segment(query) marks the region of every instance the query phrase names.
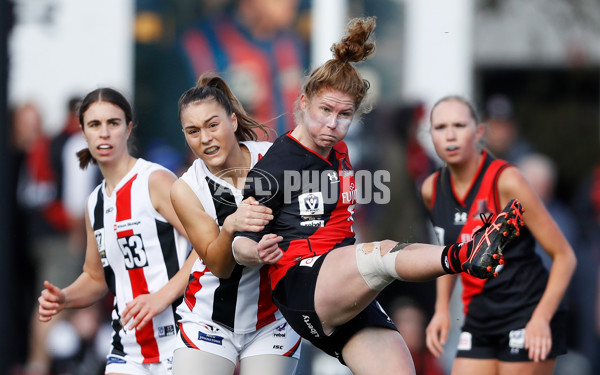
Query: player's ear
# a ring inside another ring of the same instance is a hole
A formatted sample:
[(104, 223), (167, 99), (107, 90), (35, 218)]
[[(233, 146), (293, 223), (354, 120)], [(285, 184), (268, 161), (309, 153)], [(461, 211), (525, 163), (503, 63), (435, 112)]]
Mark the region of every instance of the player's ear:
[(237, 131), (238, 125), (237, 117), (235, 113), (232, 113), (231, 118), (231, 120), (234, 133), (235, 132)]

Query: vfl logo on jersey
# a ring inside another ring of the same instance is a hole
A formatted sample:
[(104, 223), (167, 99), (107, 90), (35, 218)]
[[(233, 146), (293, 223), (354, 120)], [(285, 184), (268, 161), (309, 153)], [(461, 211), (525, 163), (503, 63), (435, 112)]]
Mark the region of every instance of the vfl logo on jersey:
[(145, 248), (142, 239), (141, 234), (132, 234), (134, 235), (124, 236), (117, 239), (117, 242), (122, 252), (124, 257), (124, 261), (126, 269), (135, 269), (144, 267), (148, 265), (148, 261)]
[(458, 225), (460, 226), (464, 225), (467, 221), (467, 216), (468, 216), (467, 212), (456, 212), (454, 215), (454, 225)]
[(107, 259), (105, 246), (104, 237), (104, 229), (102, 228), (94, 231), (95, 237), (97, 243), (97, 247), (101, 257), (101, 262), (103, 267), (105, 267), (109, 266), (108, 260)]
[(324, 207), (323, 196), (321, 192), (315, 192), (313, 193), (309, 193), (301, 194), (298, 198), (299, 207), (300, 215), (304, 216), (315, 215), (320, 215), (324, 214)]
[(175, 329), (174, 325), (168, 325), (166, 326), (158, 327), (158, 336), (160, 337), (164, 337), (171, 336), (175, 335)]

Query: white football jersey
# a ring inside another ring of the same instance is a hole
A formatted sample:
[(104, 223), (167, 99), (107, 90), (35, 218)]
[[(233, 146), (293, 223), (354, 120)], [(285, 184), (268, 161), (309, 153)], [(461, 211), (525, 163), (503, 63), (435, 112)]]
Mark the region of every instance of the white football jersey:
[(148, 181), (152, 172), (167, 169), (157, 164), (139, 158), (135, 165), (118, 184), (110, 196), (105, 193), (105, 180), (92, 192), (88, 200), (88, 213), (98, 246), (108, 286), (115, 296), (112, 316), (114, 329), (111, 353), (127, 357), (133, 361), (141, 363), (152, 363), (161, 361), (171, 357), (176, 338), (176, 322), (175, 309), (178, 302), (155, 317), (143, 329), (129, 331), (122, 328), (119, 322), (127, 303), (139, 295), (159, 291), (181, 267), (189, 254), (192, 245), (154, 208), (150, 197)]
[[(229, 279), (220, 279), (212, 274), (202, 260), (198, 259), (193, 266), (189, 283), (184, 296), (184, 300), (177, 309), (182, 325), (187, 322), (214, 321), (236, 333), (247, 333), (256, 331), (282, 316), (272, 301), (267, 271), (267, 267), (247, 267), (237, 264)], [(212, 216), (220, 228), (226, 217), (235, 212), (243, 197), (243, 192), (209, 171), (200, 158), (180, 177), (195, 193), (204, 207), (205, 212)], [(271, 142), (257, 142), (250, 141), (242, 143), (251, 151), (251, 169), (271, 145)]]

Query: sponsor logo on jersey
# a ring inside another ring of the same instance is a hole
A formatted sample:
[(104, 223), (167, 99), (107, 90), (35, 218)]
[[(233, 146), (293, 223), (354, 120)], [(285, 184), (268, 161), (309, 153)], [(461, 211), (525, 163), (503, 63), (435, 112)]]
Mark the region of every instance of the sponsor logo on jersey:
[(223, 337), (215, 335), (206, 334), (200, 331), (198, 333), (198, 340), (218, 345), (222, 345), (222, 343)]
[(306, 227), (324, 227), (324, 220), (308, 220), (300, 222), (300, 225)]
[(137, 220), (125, 220), (123, 221), (122, 221), (115, 223), (115, 230), (121, 230), (126, 229), (124, 228), (130, 229), (134, 227), (139, 226), (141, 223), (141, 221)]
[(329, 171), (331, 172), (327, 172), (327, 174), (328, 178), (331, 183), (339, 183), (339, 179), (337, 173), (334, 171)]
[(352, 182), (348, 185), (348, 189), (344, 191), (341, 193), (342, 201), (345, 204), (352, 204), (356, 203), (358, 193), (356, 189), (356, 186), (354, 182)]
[(113, 211), (114, 209), (114, 207), (110, 206), (112, 207), (107, 208), (105, 211), (106, 215), (107, 214)]
[(165, 337), (175, 335), (175, 326), (173, 325), (168, 325), (166, 326), (158, 327), (158, 336), (161, 337)]

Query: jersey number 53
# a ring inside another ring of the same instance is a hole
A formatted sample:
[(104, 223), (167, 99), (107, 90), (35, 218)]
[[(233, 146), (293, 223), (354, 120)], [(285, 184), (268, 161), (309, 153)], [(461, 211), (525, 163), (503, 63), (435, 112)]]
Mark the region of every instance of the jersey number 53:
[(148, 261), (145, 248), (140, 234), (134, 234), (132, 235), (118, 238), (118, 243), (121, 250), (124, 256), (124, 261), (126, 269), (133, 269), (140, 268), (144, 267), (148, 265)]

